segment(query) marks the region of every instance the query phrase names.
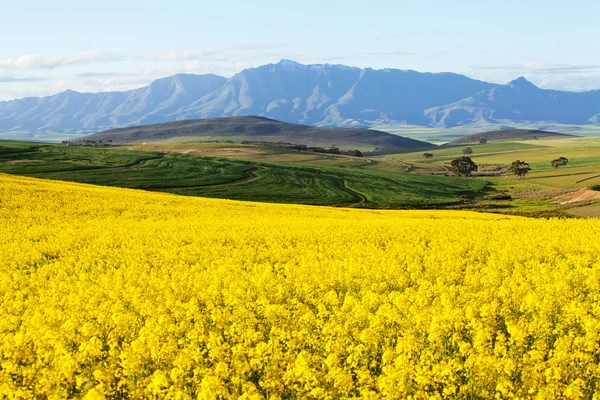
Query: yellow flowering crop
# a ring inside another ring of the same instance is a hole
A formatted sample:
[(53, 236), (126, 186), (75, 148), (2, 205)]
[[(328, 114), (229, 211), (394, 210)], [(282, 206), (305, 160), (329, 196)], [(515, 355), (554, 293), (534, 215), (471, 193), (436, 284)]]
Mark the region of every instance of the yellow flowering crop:
[(600, 386), (600, 220), (538, 220), (453, 211), (378, 211), (248, 203), (196, 198), (0, 175), (0, 398), (157, 398), (180, 399), (203, 398), (415, 398), (590, 398)]

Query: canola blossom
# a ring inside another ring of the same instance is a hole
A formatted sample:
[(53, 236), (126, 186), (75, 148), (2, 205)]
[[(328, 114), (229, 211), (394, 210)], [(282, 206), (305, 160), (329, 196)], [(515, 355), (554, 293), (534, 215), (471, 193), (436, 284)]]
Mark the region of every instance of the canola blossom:
[(381, 398), (592, 398), (600, 386), (600, 220), (540, 220), (456, 211), (383, 211), (233, 202), (0, 175), (0, 399), (122, 398), (206, 399)]

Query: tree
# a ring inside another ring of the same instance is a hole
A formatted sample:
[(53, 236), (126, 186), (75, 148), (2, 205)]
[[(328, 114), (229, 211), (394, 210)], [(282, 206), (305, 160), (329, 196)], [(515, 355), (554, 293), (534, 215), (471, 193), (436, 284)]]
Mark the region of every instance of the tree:
[(466, 148), (462, 150), (463, 154), (468, 155), (473, 154), (473, 150), (469, 147)]
[(451, 165), (457, 175), (462, 176), (470, 176), (473, 172), (478, 170), (478, 166), (469, 157), (463, 156), (456, 159), (451, 162)]
[(551, 161), (551, 163), (552, 167), (557, 168), (561, 166), (566, 166), (568, 163), (569, 162), (567, 158), (565, 157), (558, 157), (560, 158)]
[(481, 144), (485, 144), (489, 141), (487, 139), (483, 138), (484, 139), (480, 139), (479, 142)]
[(523, 179), (527, 173), (531, 170), (529, 164), (524, 161), (517, 160), (512, 163), (509, 169), (509, 171), (513, 173), (521, 179)]
[(114, 140), (111, 139), (107, 140), (107, 141), (110, 147), (111, 146), (112, 146), (113, 141)]
[(430, 153), (424, 153), (423, 155), (426, 159), (430, 159), (433, 158), (434, 155)]

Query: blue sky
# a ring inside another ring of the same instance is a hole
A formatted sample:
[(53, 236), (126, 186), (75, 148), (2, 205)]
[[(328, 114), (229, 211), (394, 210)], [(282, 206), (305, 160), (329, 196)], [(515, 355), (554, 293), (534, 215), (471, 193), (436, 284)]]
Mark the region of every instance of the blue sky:
[(425, 72), (451, 71), (502, 84), (522, 75), (541, 87), (568, 90), (600, 90), (600, 2), (596, 0), (455, 0), (424, 0), (418, 1), (388, 0), (356, 1), (352, 0), (254, 1), (148, 1), (109, 0), (97, 1), (12, 1), (2, 7), (0, 18), (0, 100), (36, 95), (46, 95), (69, 89), (84, 91), (125, 90), (142, 86), (157, 78), (181, 72), (198, 73), (213, 73), (230, 76), (244, 68), (290, 59), (305, 63), (337, 63), (363, 67), (413, 69)]

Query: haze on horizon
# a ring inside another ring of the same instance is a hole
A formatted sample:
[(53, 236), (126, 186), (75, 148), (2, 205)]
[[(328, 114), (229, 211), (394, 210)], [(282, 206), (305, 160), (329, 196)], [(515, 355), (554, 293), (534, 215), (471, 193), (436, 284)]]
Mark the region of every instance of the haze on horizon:
[(469, 0), (451, 3), (442, 0), (410, 1), (375, 0), (368, 3), (333, 0), (326, 2), (310, 0), (295, 4), (263, 0), (252, 2), (235, 1), (209, 2), (176, 1), (168, 3), (153, 1), (122, 1), (108, 0), (96, 3), (60, 0), (51, 3), (36, 0), (4, 5), (0, 34), (4, 39), (0, 51), (0, 100), (52, 94), (69, 89), (92, 92), (132, 89), (146, 85), (154, 79), (179, 73), (212, 73), (228, 77), (245, 68), (290, 59), (303, 63), (332, 63), (362, 67), (412, 69), (423, 72), (454, 72), (495, 83), (505, 83), (519, 76), (524, 76), (539, 87), (575, 91), (600, 89), (600, 44), (595, 39), (600, 36), (597, 18), (600, 13), (600, 3), (592, 0), (574, 0), (570, 2), (531, 0), (527, 2), (512, 0), (494, 3)]

